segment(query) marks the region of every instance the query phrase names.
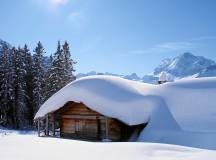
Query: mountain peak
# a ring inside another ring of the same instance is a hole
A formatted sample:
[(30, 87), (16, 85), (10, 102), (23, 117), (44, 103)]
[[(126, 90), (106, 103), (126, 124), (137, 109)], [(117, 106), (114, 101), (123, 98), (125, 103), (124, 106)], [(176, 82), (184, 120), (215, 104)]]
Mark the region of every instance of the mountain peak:
[(192, 75), (196, 74), (200, 72), (204, 69), (208, 67), (216, 64), (213, 60), (208, 59), (201, 56), (196, 56), (188, 52), (186, 52), (168, 61), (162, 61), (162, 65), (161, 63), (154, 71), (154, 75), (158, 75), (162, 72), (165, 71), (175, 76), (176, 77), (183, 77)]
[(186, 53), (181, 54), (173, 59), (181, 59), (179, 60), (183, 59), (183, 60), (187, 59), (194, 60), (198, 58), (200, 56), (196, 56), (189, 52), (184, 52)]
[(186, 57), (194, 57), (194, 55), (193, 54), (189, 52), (186, 52), (182, 54), (179, 56)]

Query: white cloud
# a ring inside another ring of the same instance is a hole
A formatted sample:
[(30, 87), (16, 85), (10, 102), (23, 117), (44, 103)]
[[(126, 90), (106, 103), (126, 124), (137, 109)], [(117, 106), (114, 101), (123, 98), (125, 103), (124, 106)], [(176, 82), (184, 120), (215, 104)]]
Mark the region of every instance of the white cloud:
[(212, 35), (214, 36), (206, 36), (198, 37), (185, 40), (187, 41), (172, 42), (168, 42), (160, 44), (157, 44), (151, 47), (143, 49), (133, 50), (132, 50), (125, 54), (123, 55), (137, 54), (139, 55), (144, 54), (161, 53), (165, 53), (175, 51), (180, 51), (192, 49), (196, 47), (198, 47), (202, 44), (209, 40), (214, 41), (216, 40), (216, 36)]
[(169, 42), (165, 43), (159, 44), (153, 46), (149, 48), (144, 49), (134, 50), (127, 52), (130, 54), (140, 54), (157, 53), (164, 53), (172, 51), (176, 51), (181, 50), (190, 49), (194, 47), (194, 44), (190, 42)]
[(165, 43), (157, 45), (153, 48), (158, 49), (160, 50), (161, 49), (173, 50), (177, 50), (190, 48), (194, 45), (190, 42), (167, 42), (169, 43)]

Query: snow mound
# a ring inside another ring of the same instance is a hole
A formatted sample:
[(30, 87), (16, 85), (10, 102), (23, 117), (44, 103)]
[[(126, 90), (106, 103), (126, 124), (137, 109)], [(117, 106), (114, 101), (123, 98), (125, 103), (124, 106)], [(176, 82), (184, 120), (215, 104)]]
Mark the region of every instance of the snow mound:
[(216, 152), (214, 151), (185, 147), (174, 145), (161, 144), (153, 143), (132, 143), (128, 142), (124, 143), (100, 143), (79, 141), (63, 139), (55, 138), (46, 138), (38, 137), (35, 135), (13, 135), (9, 136), (0, 137), (0, 150), (1, 160), (43, 160), (47, 159), (56, 160), (68, 160), (72, 159), (79, 160), (136, 160), (216, 160)]

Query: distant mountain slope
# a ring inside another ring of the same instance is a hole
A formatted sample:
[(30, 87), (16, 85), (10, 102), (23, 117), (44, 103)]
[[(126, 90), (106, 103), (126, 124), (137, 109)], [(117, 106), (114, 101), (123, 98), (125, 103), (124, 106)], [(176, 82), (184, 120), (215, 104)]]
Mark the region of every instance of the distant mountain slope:
[(154, 70), (153, 74), (147, 76), (148, 78), (147, 80), (145, 75), (143, 79), (144, 82), (155, 83), (155, 79), (162, 73), (160, 72), (167, 72), (167, 74), (171, 75), (173, 80), (182, 79), (182, 78), (195, 77), (193, 78), (200, 77), (209, 77), (216, 76), (216, 65), (215, 61), (211, 60), (201, 56), (196, 56), (190, 53), (184, 53), (172, 59), (167, 59), (163, 60), (161, 64), (157, 67)]
[(142, 78), (140, 77), (135, 73), (133, 73), (129, 75), (125, 75), (115, 74), (107, 72), (103, 73), (99, 72), (91, 71), (90, 72), (84, 73), (80, 73), (76, 75), (77, 78), (86, 77), (86, 76), (99, 75), (110, 75), (120, 77), (131, 80), (138, 81), (142, 81)]
[(187, 52), (180, 55), (172, 59), (164, 59), (159, 66), (155, 68), (152, 74), (148, 74), (143, 76), (144, 77), (140, 77), (135, 73), (130, 74), (132, 75), (121, 75), (109, 73), (108, 72), (102, 73), (98, 73), (94, 71), (89, 72), (85, 74), (81, 73), (77, 75), (78, 78), (87, 76), (92, 75), (100, 75), (98, 74), (107, 75), (112, 75), (120, 77), (127, 79), (149, 83), (157, 83), (158, 79), (158, 78), (162, 72), (166, 72), (169, 77), (170, 77), (169, 80), (172, 81), (179, 79), (190, 77), (209, 77), (216, 76), (216, 62), (214, 61), (201, 56), (196, 56), (192, 54)]
[(214, 61), (200, 56), (194, 56), (193, 54), (189, 53), (184, 53), (172, 59), (167, 59), (163, 61), (162, 62), (159, 66), (160, 67), (155, 68), (154, 73), (155, 76), (163, 71), (165, 71), (177, 77), (183, 77), (188, 76), (199, 73), (206, 68), (216, 64)]
[(216, 65), (213, 65), (209, 66), (202, 70), (198, 75), (198, 77), (209, 77), (216, 76)]

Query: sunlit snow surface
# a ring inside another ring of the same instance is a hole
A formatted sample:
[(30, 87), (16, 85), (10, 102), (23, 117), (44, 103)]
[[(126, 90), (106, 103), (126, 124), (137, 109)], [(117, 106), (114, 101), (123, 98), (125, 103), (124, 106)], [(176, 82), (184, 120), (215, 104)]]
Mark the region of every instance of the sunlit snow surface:
[(119, 119), (120, 120), (129, 125), (134, 125), (148, 122), (147, 126), (141, 133), (140, 137), (136, 141), (152, 142), (174, 144), (183, 145), (193, 147), (211, 149), (216, 149), (216, 77), (210, 78), (187, 79), (160, 85), (154, 85), (137, 82), (111, 76), (90, 76), (72, 82), (55, 94), (42, 105), (35, 118), (41, 117), (48, 113), (56, 110), (63, 106), (67, 101), (82, 102), (90, 108), (107, 116)]
[(71, 140), (56, 138), (48, 138), (38, 137), (35, 135), (11, 133), (7, 134), (0, 134), (0, 160), (50, 160), (48, 159), (56, 160), (68, 160), (72, 159), (79, 160), (216, 160), (216, 151), (205, 150), (186, 147), (179, 146), (175, 145), (159, 144), (155, 143), (142, 143), (136, 142), (114, 143), (104, 142), (106, 143), (98, 142), (88, 142)]

